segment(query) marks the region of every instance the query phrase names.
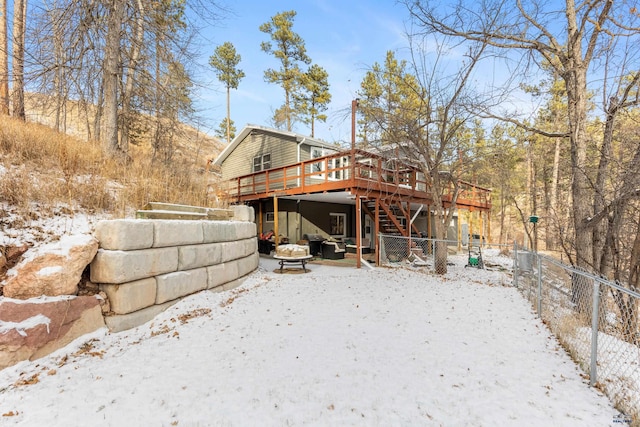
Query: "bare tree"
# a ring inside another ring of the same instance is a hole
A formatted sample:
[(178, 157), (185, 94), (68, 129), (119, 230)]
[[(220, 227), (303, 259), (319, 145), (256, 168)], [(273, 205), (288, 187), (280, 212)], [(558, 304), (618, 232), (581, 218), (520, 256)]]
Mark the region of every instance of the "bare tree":
[(128, 64), (124, 80), (124, 86), (122, 96), (121, 129), (122, 127), (121, 140), (119, 146), (122, 151), (127, 152), (129, 148), (130, 132), (131, 122), (133, 121), (132, 112), (133, 108), (134, 86), (136, 79), (136, 75), (139, 71), (138, 64), (140, 60), (144, 39), (145, 8), (143, 0), (136, 0), (133, 15), (133, 36), (130, 44), (128, 56)]
[(20, 119), (25, 120), (24, 89), (24, 65), (25, 43), (27, 0), (17, 0), (14, 2), (13, 37), (12, 72), (13, 76), (12, 98), (13, 110), (13, 116)]
[(464, 55), (464, 60), (455, 72), (444, 73), (440, 62), (447, 53), (449, 40), (438, 40), (431, 36), (428, 42), (436, 53), (432, 54), (422, 49), (428, 43), (417, 34), (411, 37), (413, 58), (411, 74), (405, 71), (406, 63), (397, 61), (388, 53), (384, 68), (374, 64), (372, 71), (365, 76), (362, 85), (360, 108), (367, 122), (367, 131), (372, 142), (377, 141), (381, 144), (393, 146), (405, 157), (421, 168), (433, 199), (432, 209), (434, 213), (436, 245), (435, 271), (439, 274), (447, 273), (447, 258), (446, 233), (455, 213), (461, 174), (459, 157), (466, 140), (465, 131), (473, 116), (469, 111), (472, 104), (478, 102), (469, 85), (476, 67), (484, 53), (486, 46), (483, 42), (475, 43)]
[(8, 56), (7, 20), (7, 0), (1, 0), (0, 3), (0, 114), (9, 115), (9, 79)]
[(41, 114), (54, 117), (56, 129), (66, 132), (69, 112), (76, 111), (78, 125), (84, 126), (86, 138), (99, 137), (100, 129), (95, 122), (101, 107), (102, 73), (106, 19), (103, 3), (90, 0), (57, 0), (52, 2), (44, 2), (30, 13), (26, 49), (30, 61), (26, 73), (33, 91), (39, 95), (32, 97), (32, 102), (37, 102), (36, 107)]
[(125, 15), (125, 7), (124, 0), (111, 0), (108, 6), (108, 28), (106, 38), (104, 57), (104, 73), (103, 77), (104, 107), (104, 126), (103, 147), (105, 152), (113, 156), (118, 152), (119, 141), (118, 136), (118, 107), (119, 103), (118, 92), (119, 80), (120, 82), (121, 33)]
[[(56, 118), (57, 127), (64, 131), (68, 106), (77, 108), (79, 119), (84, 121), (87, 136), (101, 141), (106, 152), (110, 155), (127, 152), (129, 145), (144, 142), (150, 123), (149, 116), (155, 115), (154, 140), (173, 138), (174, 130), (167, 131), (167, 126), (179, 126), (177, 119), (188, 121), (193, 113), (189, 102), (184, 101), (184, 89), (190, 87), (193, 70), (182, 65), (195, 63), (193, 49), (195, 37), (187, 9), (198, 9), (200, 18), (210, 20), (221, 10), (213, 2), (170, 0), (159, 2), (145, 2), (141, 0), (58, 0), (43, 3), (30, 18), (29, 71), (30, 84), (36, 86), (39, 92), (50, 96), (39, 97), (47, 113)], [(180, 82), (173, 86), (172, 75), (178, 75)]]
[[(550, 9), (553, 5), (539, 1), (525, 2), (517, 0), (515, 5), (500, 0), (474, 3), (460, 2), (447, 8), (428, 0), (405, 1), (414, 23), (426, 32), (442, 34), (464, 41), (485, 43), (506, 55), (518, 52), (529, 57), (536, 63), (543, 61), (564, 81), (567, 97), (568, 133), (544, 135), (568, 137), (571, 151), (571, 188), (574, 235), (574, 245), (575, 265), (586, 268), (594, 268), (596, 254), (594, 250), (593, 229), (604, 216), (594, 210), (594, 193), (593, 178), (590, 173), (588, 121), (589, 73), (593, 72), (600, 50), (610, 48), (615, 40), (626, 39), (624, 46), (630, 50), (639, 34), (638, 22), (640, 18), (635, 12), (628, 12), (626, 3), (615, 3), (611, 0), (592, 0), (576, 5), (575, 0), (566, 0), (562, 9)], [(638, 63), (625, 55), (625, 61), (615, 64), (623, 75), (628, 74), (638, 67)]]

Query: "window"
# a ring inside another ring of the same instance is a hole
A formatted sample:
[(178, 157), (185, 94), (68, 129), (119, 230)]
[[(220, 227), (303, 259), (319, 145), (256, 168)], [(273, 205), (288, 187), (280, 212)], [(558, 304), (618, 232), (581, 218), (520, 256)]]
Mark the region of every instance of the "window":
[[(324, 155), (322, 148), (312, 147), (311, 152), (311, 158), (313, 159), (321, 157)], [(311, 171), (312, 173), (321, 172), (323, 171), (324, 167), (324, 163), (322, 162), (312, 163)]]
[(275, 216), (274, 217), (274, 212), (266, 212), (266, 222), (274, 222)]
[(373, 172), (375, 169), (373, 161), (373, 159), (364, 159), (359, 162), (360, 173), (360, 177), (363, 178), (372, 178), (373, 176)]
[[(329, 177), (337, 180), (341, 179), (342, 174), (342, 170), (335, 170), (331, 172), (330, 171)], [(341, 158), (335, 158), (337, 159), (332, 159), (331, 163), (332, 169), (339, 169), (341, 166)]]
[(346, 213), (330, 213), (330, 235), (336, 237), (346, 237)]
[[(331, 158), (311, 164), (311, 172), (314, 178), (325, 178), (325, 174), (323, 172), (327, 171), (327, 178), (330, 180), (339, 180), (348, 178), (348, 170), (344, 169), (348, 164), (348, 157), (340, 157), (338, 158)], [(328, 152), (319, 147), (311, 147), (311, 159), (314, 159), (326, 156), (335, 152), (331, 151)]]
[(253, 171), (256, 172), (269, 169), (271, 168), (271, 158), (270, 154), (265, 154), (258, 156), (254, 157), (253, 162)]
[(344, 179), (348, 179), (348, 169), (344, 169), (349, 165), (348, 157), (342, 157), (329, 160), (329, 167), (330, 169), (329, 174), (329, 178), (337, 180)]
[(395, 182), (395, 178), (394, 173), (396, 168), (396, 164), (394, 160), (387, 160), (384, 165), (383, 173), (383, 177), (384, 181), (388, 182), (393, 183)]

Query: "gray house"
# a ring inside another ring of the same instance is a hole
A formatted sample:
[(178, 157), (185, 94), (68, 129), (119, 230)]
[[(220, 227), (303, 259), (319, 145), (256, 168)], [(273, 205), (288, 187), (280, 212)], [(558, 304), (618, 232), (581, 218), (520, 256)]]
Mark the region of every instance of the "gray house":
[[(321, 235), (326, 238), (360, 241), (375, 250), (375, 237), (380, 233), (408, 236), (419, 233), (431, 234), (430, 208), (431, 198), (427, 181), (419, 168), (395, 159), (391, 160), (382, 155), (352, 148), (347, 149), (299, 134), (248, 124), (221, 153), (213, 163), (220, 168), (224, 186), (223, 190), (230, 203), (248, 204), (254, 206), (259, 232), (277, 229), (277, 233), (295, 242), (309, 235)], [(456, 205), (464, 209), (486, 212), (490, 209), (490, 190), (460, 182), (461, 191)]]

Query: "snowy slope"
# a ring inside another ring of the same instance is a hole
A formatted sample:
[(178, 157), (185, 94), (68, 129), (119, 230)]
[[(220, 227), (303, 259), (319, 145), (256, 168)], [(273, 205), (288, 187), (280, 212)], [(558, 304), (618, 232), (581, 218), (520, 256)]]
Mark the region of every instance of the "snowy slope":
[(310, 265), (310, 274), (275, 275), (276, 262), (263, 256), (260, 268), (238, 289), (221, 293), (203, 292), (184, 299), (151, 322), (133, 330), (115, 334), (100, 331), (45, 358), (0, 370), (0, 426), (119, 426), (124, 425), (185, 426), (268, 426), (297, 425), (432, 426), (614, 426), (618, 413), (600, 392), (588, 386), (576, 367), (502, 272), (463, 268), (465, 259), (459, 259), (444, 279), (420, 269), (359, 269)]

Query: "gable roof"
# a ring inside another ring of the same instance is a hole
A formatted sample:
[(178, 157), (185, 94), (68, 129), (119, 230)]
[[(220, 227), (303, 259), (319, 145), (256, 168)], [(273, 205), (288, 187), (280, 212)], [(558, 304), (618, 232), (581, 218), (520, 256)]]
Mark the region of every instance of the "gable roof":
[(332, 144), (300, 134), (293, 132), (275, 129), (257, 125), (247, 124), (242, 130), (223, 150), (213, 162), (214, 165), (219, 166), (251, 132), (255, 130), (277, 134), (284, 136), (293, 137), (298, 144), (303, 142), (309, 145), (336, 150), (340, 149), (336, 145)]

